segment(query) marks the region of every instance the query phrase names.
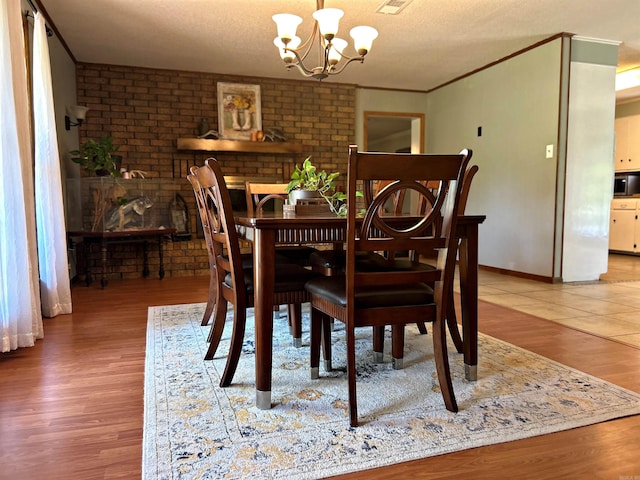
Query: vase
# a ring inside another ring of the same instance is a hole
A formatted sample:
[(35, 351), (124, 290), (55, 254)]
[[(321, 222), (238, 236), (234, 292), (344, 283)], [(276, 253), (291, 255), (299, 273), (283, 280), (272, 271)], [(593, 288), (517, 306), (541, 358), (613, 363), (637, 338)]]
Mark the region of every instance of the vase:
[(314, 191), (301, 189), (294, 189), (289, 194), (289, 200), (290, 204), (294, 205), (299, 203), (302, 201), (313, 199), (314, 201), (322, 198), (318, 191)]

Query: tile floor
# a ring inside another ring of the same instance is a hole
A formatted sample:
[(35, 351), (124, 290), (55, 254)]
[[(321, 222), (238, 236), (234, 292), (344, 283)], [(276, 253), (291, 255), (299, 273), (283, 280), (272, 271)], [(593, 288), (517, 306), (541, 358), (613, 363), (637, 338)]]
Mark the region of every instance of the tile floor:
[(640, 257), (611, 254), (609, 260), (609, 268), (607, 273), (601, 276), (601, 282), (579, 283), (551, 284), (480, 270), (479, 275), (479, 299), (531, 314), (538, 317), (554, 321), (576, 329), (614, 340), (640, 348)]

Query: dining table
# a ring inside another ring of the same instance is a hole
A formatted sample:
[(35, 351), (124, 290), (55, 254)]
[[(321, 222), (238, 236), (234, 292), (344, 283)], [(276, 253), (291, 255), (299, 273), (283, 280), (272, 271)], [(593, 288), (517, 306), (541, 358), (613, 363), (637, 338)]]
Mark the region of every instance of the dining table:
[[(279, 211), (259, 213), (253, 216), (240, 213), (235, 216), (236, 227), (240, 238), (251, 242), (253, 246), (255, 346), (256, 407), (265, 410), (272, 407), (271, 394), (272, 388), (273, 310), (275, 267), (275, 250), (277, 245), (342, 245), (346, 240), (347, 218), (330, 213), (312, 215)], [(485, 215), (464, 215), (457, 218), (456, 236), (459, 240), (459, 271), (464, 368), (466, 380), (477, 380), (478, 298), (478, 227), (485, 219)]]

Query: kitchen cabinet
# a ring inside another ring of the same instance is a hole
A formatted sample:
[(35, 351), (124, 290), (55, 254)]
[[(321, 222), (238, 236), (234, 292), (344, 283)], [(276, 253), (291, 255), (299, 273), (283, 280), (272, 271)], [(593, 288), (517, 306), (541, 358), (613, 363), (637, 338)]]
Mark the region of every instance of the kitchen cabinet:
[(610, 225), (609, 236), (609, 250), (630, 253), (640, 253), (640, 221), (638, 217), (640, 213), (639, 209), (640, 201), (635, 199), (613, 199), (611, 205)]
[(631, 115), (633, 116), (620, 117), (615, 120), (615, 131), (616, 135), (615, 146), (615, 172), (630, 171), (640, 171), (640, 115)]

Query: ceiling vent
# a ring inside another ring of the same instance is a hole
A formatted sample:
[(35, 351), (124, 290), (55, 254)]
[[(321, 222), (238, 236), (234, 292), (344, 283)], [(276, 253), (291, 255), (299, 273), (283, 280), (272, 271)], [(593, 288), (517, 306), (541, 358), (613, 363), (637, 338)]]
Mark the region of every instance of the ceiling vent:
[(376, 13), (395, 15), (405, 8), (409, 4), (410, 4), (412, 0), (386, 0), (377, 8)]

